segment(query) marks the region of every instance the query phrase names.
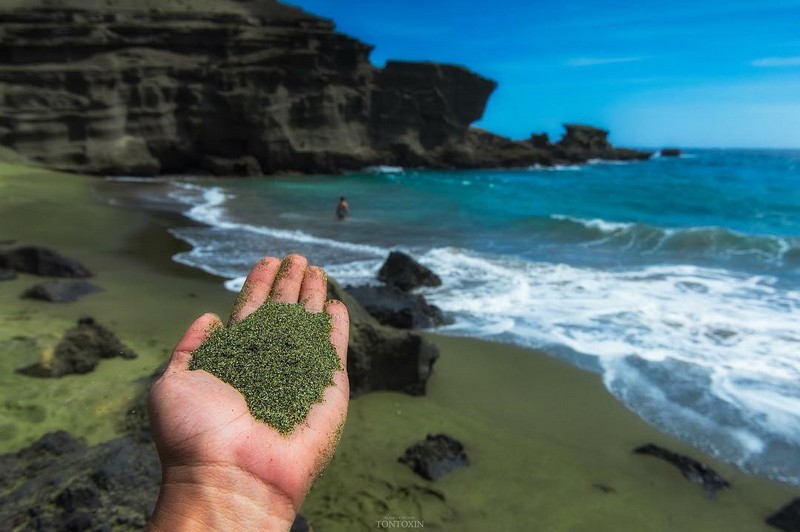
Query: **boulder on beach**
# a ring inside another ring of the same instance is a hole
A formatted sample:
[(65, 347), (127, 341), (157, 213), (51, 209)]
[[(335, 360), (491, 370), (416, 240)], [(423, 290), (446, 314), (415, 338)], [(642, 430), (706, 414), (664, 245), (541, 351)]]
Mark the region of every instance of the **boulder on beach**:
[(426, 385), (439, 354), (438, 348), (419, 334), (404, 331), (385, 326), (362, 323), (351, 324), (348, 352), (348, 370), (351, 397), (356, 397), (367, 392), (381, 390), (397, 391), (413, 395), (425, 395)]
[(445, 434), (429, 435), (423, 440), (419, 441), (406, 449), (405, 454), (397, 460), (407, 465), (418, 474), (427, 480), (435, 481), (453, 470), (470, 465), (469, 461), (461, 442)]
[(420, 329), (436, 327), (451, 322), (437, 306), (429, 304), (423, 295), (407, 293), (394, 286), (361, 286), (359, 287), (347, 287), (347, 291), (374, 317), (382, 324), (401, 329)]
[(420, 334), (400, 330), (379, 324), (361, 305), (336, 282), (328, 279), (328, 298), (341, 300), (348, 309), (350, 316), (350, 337), (347, 366), (350, 384), (350, 396), (355, 397), (372, 391), (383, 390), (397, 391), (414, 395), (423, 395), (434, 364), (439, 355), (438, 347)]
[(432, 271), (418, 262), (410, 256), (402, 252), (396, 251), (392, 251), (380, 269), (377, 275), (377, 279), (391, 286), (394, 286), (404, 291), (409, 291), (421, 286), (429, 286), (434, 287), (442, 285), (441, 279)]
[(102, 291), (103, 289), (89, 282), (81, 280), (54, 280), (37, 284), (25, 291), (22, 295), (23, 298), (34, 299), (59, 303), (72, 302), (76, 301), (82, 297), (90, 294)]
[(53, 352), (35, 364), (16, 370), (20, 373), (31, 376), (40, 377), (59, 377), (69, 374), (84, 374), (93, 371), (102, 359), (121, 357), (127, 359), (136, 358), (137, 354), (123, 344), (116, 335), (98, 323), (92, 318), (81, 318), (78, 322), (77, 326), (67, 330)]
[(84, 266), (76, 260), (66, 257), (55, 251), (45, 247), (37, 246), (24, 246), (0, 252), (0, 269), (10, 269), (17, 272), (34, 274), (39, 276), (73, 278), (84, 278), (91, 277), (92, 273)]

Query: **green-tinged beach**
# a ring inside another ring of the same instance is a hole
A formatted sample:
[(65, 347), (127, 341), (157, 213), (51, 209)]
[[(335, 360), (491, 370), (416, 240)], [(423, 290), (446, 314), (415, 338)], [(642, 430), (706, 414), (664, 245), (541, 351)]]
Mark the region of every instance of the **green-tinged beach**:
[[(748, 475), (652, 428), (622, 406), (604, 389), (599, 377), (532, 350), (475, 340), (429, 335), (442, 351), (424, 398), (377, 391), (351, 401), (347, 424), (335, 459), (312, 490), (302, 511), (317, 532), (377, 529), (379, 521), (402, 519), (424, 523), (424, 528), (449, 530), (770, 531), (763, 519), (797, 495), (797, 488)], [(165, 215), (114, 208), (101, 201), (95, 190), (97, 179), (0, 164), (0, 239), (6, 244), (36, 244), (50, 247), (89, 266), (104, 291), (65, 305), (20, 299), (21, 292), (41, 279), (25, 274), (0, 284), (0, 451), (16, 451), (48, 432), (62, 428), (95, 444), (118, 435), (126, 408), (193, 319), (206, 310), (226, 316), (233, 299), (218, 279), (172, 262), (169, 258), (182, 246), (165, 231), (182, 220)], [(13, 371), (38, 360), (81, 316), (91, 316), (112, 330), (140, 356), (134, 360), (104, 359), (92, 374), (38, 380)], [(432, 483), (422, 479), (396, 460), (413, 442), (436, 433), (447, 433), (464, 443), (471, 465)], [(649, 441), (709, 464), (733, 484), (713, 500), (666, 462), (630, 452)]]

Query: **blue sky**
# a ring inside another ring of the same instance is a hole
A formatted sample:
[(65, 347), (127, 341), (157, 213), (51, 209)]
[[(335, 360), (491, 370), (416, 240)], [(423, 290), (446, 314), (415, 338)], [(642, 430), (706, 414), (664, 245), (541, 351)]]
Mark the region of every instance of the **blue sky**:
[(558, 138), (563, 122), (582, 122), (609, 128), (613, 143), (632, 146), (800, 147), (800, 0), (690, 1), (551, 0), (547, 2), (516, 0), (291, 0), (292, 4), (335, 21), (339, 30), (376, 46), (370, 59), (380, 67), (387, 59), (430, 60), (463, 65), (499, 83), (478, 126), (518, 139), (543, 130)]

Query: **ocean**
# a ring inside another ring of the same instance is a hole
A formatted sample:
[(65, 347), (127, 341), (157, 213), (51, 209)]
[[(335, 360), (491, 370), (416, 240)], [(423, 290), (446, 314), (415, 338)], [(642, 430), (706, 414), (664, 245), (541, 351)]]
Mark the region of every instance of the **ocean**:
[[(594, 162), (588, 165), (507, 170), (421, 171), (387, 167), (341, 176), (302, 176), (237, 179), (182, 178), (154, 181), (137, 189), (135, 200), (150, 208), (177, 208), (199, 224), (173, 229), (174, 235), (193, 247), (173, 260), (219, 275), (230, 290), (238, 290), (248, 270), (260, 256), (302, 253), (344, 285), (378, 284), (374, 276), (391, 249), (405, 250), (443, 278), (443, 286), (419, 291), (456, 320), (437, 332), (534, 347), (601, 375), (608, 391), (648, 422), (747, 471), (800, 486), (800, 151), (726, 150), (688, 150), (680, 157), (628, 163)], [(336, 222), (335, 211), (339, 196), (346, 196), (352, 211), (346, 222)]]

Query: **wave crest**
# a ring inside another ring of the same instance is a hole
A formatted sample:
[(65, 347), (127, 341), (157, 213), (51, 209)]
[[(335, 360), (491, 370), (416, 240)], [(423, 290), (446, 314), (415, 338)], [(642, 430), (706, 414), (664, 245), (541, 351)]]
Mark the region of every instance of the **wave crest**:
[(770, 235), (749, 235), (718, 227), (662, 228), (636, 223), (611, 222), (599, 219), (585, 219), (559, 215), (553, 215), (547, 218), (535, 218), (532, 225), (546, 237), (560, 243), (572, 243), (616, 249), (633, 250), (646, 254), (657, 254), (683, 259), (701, 258), (726, 260), (745, 257), (779, 265), (800, 266), (800, 239), (779, 237)]

